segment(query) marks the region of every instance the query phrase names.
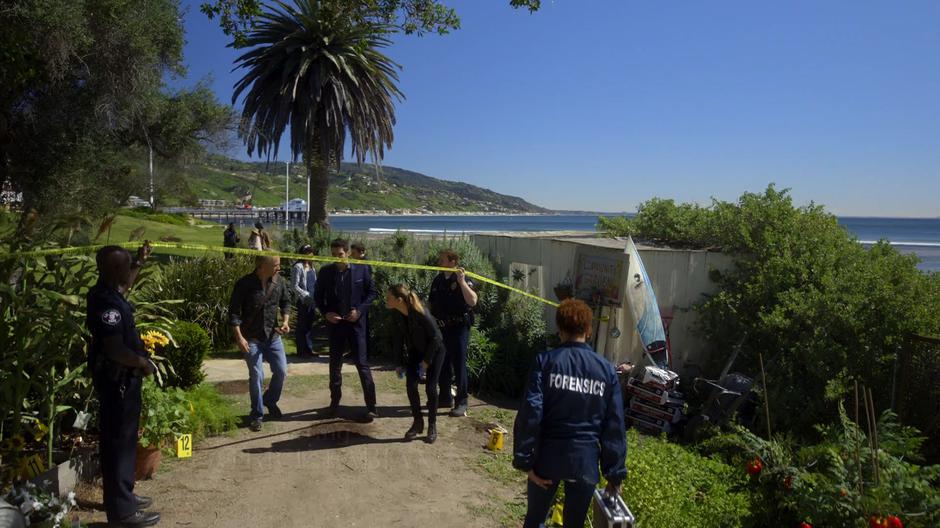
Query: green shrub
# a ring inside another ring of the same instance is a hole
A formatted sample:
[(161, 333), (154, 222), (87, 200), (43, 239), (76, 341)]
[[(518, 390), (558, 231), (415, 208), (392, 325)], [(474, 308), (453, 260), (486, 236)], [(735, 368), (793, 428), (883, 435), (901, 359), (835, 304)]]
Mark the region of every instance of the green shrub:
[(183, 391), (176, 387), (162, 388), (150, 377), (144, 380), (142, 391), (142, 407), (139, 427), (141, 432), (139, 444), (144, 447), (154, 446), (168, 449), (172, 444), (173, 436), (185, 433), (189, 420), (189, 406)]
[(252, 257), (239, 256), (229, 259), (214, 256), (173, 260), (162, 268), (160, 277), (141, 291), (139, 296), (148, 300), (162, 300), (177, 299), (185, 301), (168, 307), (175, 319), (194, 323), (206, 331), (210, 338), (214, 349), (228, 349), (233, 341), (232, 329), (228, 322), (228, 308), (233, 286), (237, 280), (254, 269)]
[(758, 457), (764, 465), (758, 476), (750, 478), (749, 487), (754, 498), (752, 526), (793, 525), (806, 521), (816, 526), (866, 527), (870, 516), (898, 515), (906, 526), (916, 528), (940, 525), (940, 466), (922, 466), (918, 454), (924, 440), (915, 429), (900, 426), (891, 411), (883, 413), (877, 424), (879, 447), (877, 454), (879, 473), (876, 479), (873, 463), (876, 451), (870, 448), (869, 437), (850, 419), (840, 404), (838, 419), (835, 424), (816, 427), (820, 440), (811, 444), (797, 445), (793, 442), (777, 439), (769, 442), (738, 426), (699, 445), (701, 451), (717, 454), (743, 474), (746, 462)]
[(196, 324), (185, 321), (177, 321), (171, 331), (177, 346), (170, 345), (164, 348), (162, 353), (172, 366), (173, 372), (167, 374), (167, 385), (187, 389), (197, 385), (203, 381), (205, 374), (202, 369), (204, 360), (212, 349), (212, 343), (207, 333)]
[(500, 289), (494, 306), (499, 306), (498, 310), (494, 309), (489, 318), (484, 318), (482, 326), (495, 347), (495, 351), (486, 367), (485, 375), (478, 380), (479, 390), (484, 391), (496, 392), (511, 396), (519, 395), (523, 392), (528, 371), (536, 354), (546, 349), (547, 324), (544, 318), (544, 308), (539, 301)]
[[(491, 263), (468, 238), (449, 238), (429, 240), (418, 240), (414, 236), (397, 232), (394, 236), (367, 242), (369, 259), (437, 266), (438, 251), (445, 248), (452, 248), (461, 255), (462, 264), (466, 269), (485, 276), (493, 276), (493, 268)], [(392, 343), (391, 313), (384, 307), (385, 293), (389, 286), (399, 283), (405, 283), (426, 302), (436, 272), (386, 267), (375, 267), (373, 275), (379, 295), (370, 312), (370, 323), (372, 334), (372, 340), (378, 352), (390, 350)], [(495, 287), (487, 284), (477, 284), (478, 304), (475, 310), (478, 325), (495, 303)]]
[(475, 391), (480, 389), (483, 380), (487, 378), (494, 359), (498, 353), (499, 346), (490, 339), (485, 331), (481, 330), (477, 326), (471, 327), (470, 337), (468, 345), (468, 357), (467, 364), (470, 389)]
[[(704, 457), (677, 444), (671, 443), (663, 439), (638, 435), (634, 429), (627, 433), (628, 446), (627, 461), (628, 475), (623, 486), (623, 497), (636, 517), (638, 528), (671, 528), (687, 526), (701, 528), (732, 528), (744, 526), (752, 505), (747, 489), (746, 473), (715, 458)], [(785, 524), (773, 524), (777, 526), (789, 526)]]
[[(640, 205), (636, 218), (602, 219), (599, 228), (613, 235), (631, 235), (645, 240), (682, 246), (720, 249), (734, 258), (731, 269), (711, 273), (720, 290), (697, 305), (701, 334), (714, 352), (709, 370), (716, 374), (738, 344), (742, 347), (734, 368), (754, 376), (759, 373), (758, 352), (763, 352), (774, 431), (786, 430), (804, 438), (812, 438), (815, 424), (837, 418), (837, 401), (844, 398), (855, 379), (870, 387), (891, 387), (895, 356), (909, 333), (935, 335), (940, 332), (940, 274), (928, 274), (918, 271), (916, 256), (903, 255), (884, 241), (866, 249), (820, 205), (795, 206), (788, 190), (777, 190), (772, 184), (763, 193), (745, 193), (735, 202), (714, 201), (708, 208), (656, 199)], [(888, 407), (893, 395), (886, 389), (874, 393), (879, 409)], [(926, 399), (926, 388), (913, 386), (917, 399)], [(928, 430), (930, 420), (917, 424)]]
[(240, 418), (233, 402), (218, 392), (214, 386), (205, 384), (198, 385), (188, 390), (183, 390), (177, 387), (160, 388), (151, 377), (144, 381), (142, 396), (142, 409), (140, 426), (142, 433), (140, 445), (144, 446), (157, 445), (171, 451), (175, 445), (174, 440), (177, 434), (192, 434), (195, 441), (237, 429)]
[(190, 216), (183, 214), (156, 213), (145, 207), (130, 209), (123, 209), (117, 214), (124, 216), (142, 219), (166, 224), (183, 226), (190, 225)]
[(187, 423), (187, 432), (192, 433), (194, 440), (199, 440), (207, 437), (220, 435), (236, 429), (240, 421), (240, 415), (232, 400), (221, 394), (212, 384), (200, 384), (185, 392), (185, 397), (191, 406), (191, 410)]

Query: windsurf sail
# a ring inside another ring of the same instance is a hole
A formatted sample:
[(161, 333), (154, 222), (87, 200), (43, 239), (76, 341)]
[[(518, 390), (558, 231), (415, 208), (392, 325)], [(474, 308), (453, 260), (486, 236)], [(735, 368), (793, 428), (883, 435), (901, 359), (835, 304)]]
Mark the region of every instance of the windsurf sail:
[(626, 293), (627, 300), (637, 326), (638, 335), (644, 348), (644, 352), (653, 364), (662, 368), (668, 368), (668, 355), (666, 338), (663, 323), (653, 287), (636, 247), (632, 237), (628, 237), (625, 252), (628, 256), (628, 271)]

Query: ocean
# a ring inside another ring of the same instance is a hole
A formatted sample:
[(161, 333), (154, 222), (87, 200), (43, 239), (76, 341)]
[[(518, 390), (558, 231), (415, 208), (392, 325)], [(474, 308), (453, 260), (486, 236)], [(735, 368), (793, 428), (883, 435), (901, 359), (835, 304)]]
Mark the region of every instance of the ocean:
[[(598, 215), (586, 215), (516, 216), (332, 216), (331, 223), (335, 229), (356, 232), (392, 232), (399, 229), (416, 233), (478, 233), (516, 231), (595, 231)], [(916, 253), (921, 260), (920, 269), (940, 272), (940, 218), (929, 219), (879, 218), (841, 217), (838, 221), (859, 239), (864, 244), (871, 244), (881, 239), (887, 239), (903, 253)]]

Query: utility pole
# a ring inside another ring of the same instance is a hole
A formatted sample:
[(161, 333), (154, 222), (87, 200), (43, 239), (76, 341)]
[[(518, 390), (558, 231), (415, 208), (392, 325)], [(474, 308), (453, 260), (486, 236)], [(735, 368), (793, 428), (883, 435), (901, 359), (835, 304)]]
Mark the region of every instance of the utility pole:
[(288, 233), (290, 229), (289, 206), (290, 202), (289, 191), (290, 164), (288, 160), (286, 163), (286, 179), (285, 192), (286, 196), (285, 207), (285, 228)]

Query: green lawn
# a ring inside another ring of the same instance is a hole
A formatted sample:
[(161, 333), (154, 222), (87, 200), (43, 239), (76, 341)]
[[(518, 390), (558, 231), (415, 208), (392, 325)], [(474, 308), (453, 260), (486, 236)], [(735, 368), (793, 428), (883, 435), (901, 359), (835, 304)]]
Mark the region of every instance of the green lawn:
[[(155, 242), (161, 241), (210, 246), (222, 246), (224, 226), (220, 224), (205, 222), (198, 222), (192, 225), (174, 225), (140, 218), (118, 215), (109, 232), (105, 232), (96, 242), (100, 244), (113, 243), (124, 243), (129, 241), (132, 233), (143, 227), (143, 232), (136, 236), (135, 240), (149, 240)], [(202, 256), (204, 252), (162, 248), (155, 250), (155, 255)], [(243, 228), (238, 230), (241, 238), (241, 247), (245, 247), (250, 232), (248, 228)], [(168, 237), (175, 237), (178, 241)]]

